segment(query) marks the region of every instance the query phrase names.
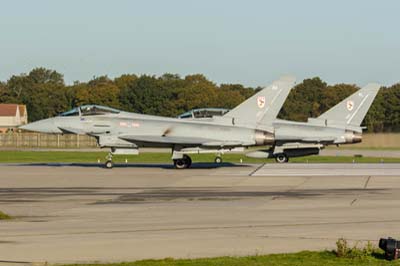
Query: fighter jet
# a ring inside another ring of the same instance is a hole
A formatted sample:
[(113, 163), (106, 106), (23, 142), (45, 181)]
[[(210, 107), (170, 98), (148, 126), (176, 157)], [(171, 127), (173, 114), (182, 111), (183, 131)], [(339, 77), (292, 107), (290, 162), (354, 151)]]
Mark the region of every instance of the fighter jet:
[(172, 149), (172, 159), (176, 169), (190, 168), (192, 161), (189, 154), (206, 153), (216, 153), (215, 163), (222, 163), (221, 155), (234, 149), (243, 147), (273, 145), (275, 141), (273, 124), (284, 102), (295, 83), (295, 79), (291, 77), (283, 77), (257, 93), (233, 109), (221, 116), (199, 119), (189, 119), (173, 118), (133, 113), (123, 111), (107, 107), (95, 105), (85, 105), (73, 109), (55, 117), (34, 122), (21, 127), (20, 129), (45, 133), (64, 134), (85, 134), (95, 137), (100, 148), (112, 148), (105, 164), (106, 168), (113, 168), (112, 154), (138, 154), (141, 147), (167, 147)]
[(360, 126), (380, 88), (379, 84), (369, 84), (348, 97), (329, 110), (322, 114), (316, 118), (309, 118), (306, 123), (281, 120), (275, 120), (272, 124), (274, 131), (274, 145), (268, 149), (248, 153), (246, 156), (256, 158), (275, 158), (277, 162), (282, 163), (288, 162), (290, 157), (294, 157), (318, 154), (326, 145), (336, 145), (357, 143), (362, 141), (362, 133), (363, 127)]

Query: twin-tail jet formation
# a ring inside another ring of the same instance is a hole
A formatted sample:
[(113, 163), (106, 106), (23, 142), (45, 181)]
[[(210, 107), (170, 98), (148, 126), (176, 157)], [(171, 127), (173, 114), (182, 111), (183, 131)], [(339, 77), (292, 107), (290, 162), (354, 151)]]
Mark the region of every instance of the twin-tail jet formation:
[[(216, 154), (215, 163), (222, 163), (221, 155), (232, 150), (256, 146), (270, 147), (247, 153), (247, 157), (262, 158), (273, 158), (280, 163), (288, 162), (289, 158), (316, 154), (327, 145), (335, 145), (357, 143), (362, 141), (362, 129), (361, 124), (380, 87), (378, 84), (369, 84), (348, 97), (326, 112), (316, 118), (309, 118), (307, 122), (296, 122), (277, 119), (278, 114), (295, 82), (294, 77), (283, 77), (257, 93), (232, 110), (222, 110), (221, 115), (197, 117), (190, 111), (184, 116), (172, 118), (126, 112), (107, 107), (95, 105), (84, 105), (63, 113), (59, 116), (34, 122), (21, 127), (21, 129), (45, 133), (64, 134), (84, 134), (95, 137), (100, 148), (111, 148), (104, 167), (113, 168), (112, 154), (139, 154), (139, 147), (166, 147), (172, 149), (172, 159), (176, 169), (190, 168), (192, 161), (189, 154), (208, 153)], [(196, 109), (196, 111), (210, 114), (214, 109)]]

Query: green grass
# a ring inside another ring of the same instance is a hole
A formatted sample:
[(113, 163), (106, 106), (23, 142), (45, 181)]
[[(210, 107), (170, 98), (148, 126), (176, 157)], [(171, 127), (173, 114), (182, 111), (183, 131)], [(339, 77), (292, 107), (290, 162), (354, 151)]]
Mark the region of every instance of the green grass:
[(12, 217), (5, 213), (1, 211), (0, 212), (0, 220), (7, 220), (12, 219)]
[[(0, 163), (56, 163), (60, 162), (65, 163), (95, 163), (99, 160), (103, 163), (108, 152), (81, 152), (59, 151), (2, 151), (0, 154)], [(380, 163), (382, 158), (368, 157), (355, 158), (350, 156), (308, 156), (306, 157), (291, 158), (290, 161), (296, 163), (352, 163), (354, 161), (358, 163)], [(143, 153), (138, 156), (129, 155), (127, 156), (114, 156), (114, 161), (117, 163), (124, 163), (127, 157), (129, 163), (171, 163), (171, 153)], [(223, 155), (224, 162), (239, 163), (241, 159), (243, 163), (271, 163), (275, 161), (272, 159), (263, 159), (247, 158), (244, 154), (228, 153)], [(191, 155), (193, 162), (213, 162), (216, 154), (196, 154)], [(383, 158), (384, 162), (391, 163), (400, 163), (400, 158)]]
[(181, 259), (145, 260), (133, 262), (102, 264), (95, 263), (93, 264), (68, 264), (68, 266), (121, 266), (229, 266), (289, 266), (353, 266), (357, 265), (368, 266), (376, 266), (380, 265), (384, 266), (389, 265), (400, 265), (400, 260), (390, 262), (382, 259), (382, 254), (375, 254), (362, 258), (351, 259), (347, 258), (338, 258), (334, 252), (326, 251), (320, 252), (302, 251), (304, 252), (285, 254), (262, 255), (242, 257), (225, 257), (196, 259)]
[(383, 162), (388, 163), (400, 163), (400, 158), (388, 158), (368, 157), (364, 157), (342, 156), (310, 156), (308, 157), (303, 157), (291, 158), (290, 161), (296, 163), (354, 163), (352, 162), (359, 163), (379, 163)]
[(363, 146), (351, 145), (347, 145), (345, 146), (343, 145), (339, 147), (333, 146), (327, 146), (326, 149), (333, 150), (372, 150), (392, 151), (396, 151), (400, 150), (400, 149), (398, 146), (390, 147), (383, 147)]

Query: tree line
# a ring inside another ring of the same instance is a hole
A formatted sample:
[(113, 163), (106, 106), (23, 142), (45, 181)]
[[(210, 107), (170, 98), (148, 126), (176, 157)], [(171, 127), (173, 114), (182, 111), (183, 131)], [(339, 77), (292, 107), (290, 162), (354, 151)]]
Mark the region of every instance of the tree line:
[[(65, 85), (63, 75), (53, 70), (42, 68), (35, 68), (27, 74), (14, 75), (4, 82), (0, 82), (0, 103), (13, 103), (26, 104), (30, 122), (53, 116), (72, 108), (84, 104), (93, 104), (104, 105), (127, 111), (141, 113), (174, 117), (193, 108), (210, 107), (233, 108), (262, 88), (247, 87), (240, 84), (222, 84), (218, 85), (200, 74), (189, 75), (182, 77), (176, 74), (166, 74), (159, 76), (125, 74), (113, 79), (106, 76), (95, 77), (86, 82), (75, 81), (72, 85)], [(318, 77), (314, 77), (297, 84), (288, 97), (280, 113), (278, 118), (296, 121), (306, 121), (308, 117), (316, 117), (359, 89), (356, 85), (348, 84), (329, 85)], [(400, 83), (387, 87), (381, 88), (363, 123), (370, 132), (400, 132)]]

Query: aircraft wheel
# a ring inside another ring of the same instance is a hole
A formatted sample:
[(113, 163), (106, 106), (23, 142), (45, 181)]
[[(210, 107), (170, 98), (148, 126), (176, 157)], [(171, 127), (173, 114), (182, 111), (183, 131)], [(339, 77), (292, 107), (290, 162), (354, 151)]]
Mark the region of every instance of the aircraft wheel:
[(191, 166), (192, 162), (191, 158), (187, 155), (183, 155), (183, 158), (181, 159), (175, 159), (173, 160), (175, 168), (178, 169), (182, 169), (189, 168)]
[(114, 165), (113, 162), (114, 161), (108, 160), (107, 160), (105, 164), (105, 168), (110, 169), (112, 169)]
[(183, 169), (187, 168), (187, 162), (183, 159), (175, 159), (174, 161), (174, 165), (176, 169)]
[(186, 168), (189, 168), (192, 164), (192, 160), (190, 156), (186, 155), (184, 155), (183, 158), (184, 161), (186, 162), (187, 166)]
[(220, 164), (223, 162), (222, 157), (218, 156), (217, 156), (214, 161), (215, 163)]
[(277, 163), (285, 163), (289, 161), (289, 159), (286, 154), (282, 153), (277, 155), (276, 155), (275, 159)]

